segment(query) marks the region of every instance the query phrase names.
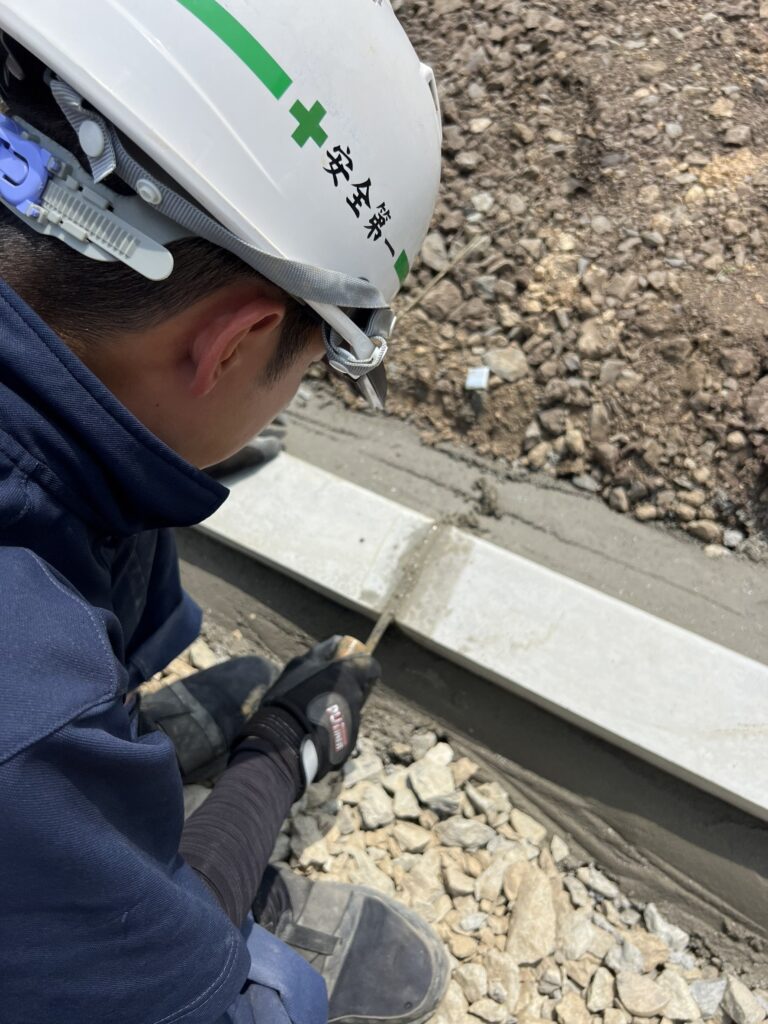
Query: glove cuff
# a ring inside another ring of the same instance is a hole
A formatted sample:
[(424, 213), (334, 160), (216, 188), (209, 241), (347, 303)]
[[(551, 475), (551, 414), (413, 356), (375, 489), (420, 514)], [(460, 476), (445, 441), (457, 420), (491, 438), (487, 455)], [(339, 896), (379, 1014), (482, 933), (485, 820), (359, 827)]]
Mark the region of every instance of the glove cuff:
[(307, 732), (290, 712), (278, 707), (268, 707), (258, 711), (248, 723), (247, 734), (235, 748), (230, 758), (229, 765), (235, 764), (259, 754), (277, 755), (294, 781), (296, 788), (296, 800), (302, 795), (306, 788), (306, 781), (301, 754), (303, 744), (307, 736)]

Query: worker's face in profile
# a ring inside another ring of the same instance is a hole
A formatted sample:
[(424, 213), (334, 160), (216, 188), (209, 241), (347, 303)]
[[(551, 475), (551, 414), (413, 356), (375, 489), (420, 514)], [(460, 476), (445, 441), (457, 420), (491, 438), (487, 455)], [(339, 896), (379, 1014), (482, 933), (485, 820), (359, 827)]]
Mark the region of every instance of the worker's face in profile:
[(186, 311), (148, 331), (118, 337), (110, 344), (95, 347), (86, 360), (89, 366), (121, 402), (155, 435), (192, 465), (204, 468), (230, 457), (267, 426), (291, 402), (310, 366), (324, 357), (325, 349), (321, 328), (275, 290), (267, 291), (258, 283), (244, 281), (201, 300)]
[(321, 326), (311, 329), (302, 351), (293, 354), (286, 364), (280, 360), (280, 347), (284, 341), (282, 328), (261, 338), (257, 347), (242, 346), (240, 373), (231, 374), (220, 382), (219, 393), (214, 395), (206, 413), (208, 428), (199, 436), (194, 457), (185, 456), (196, 465), (204, 468), (231, 456), (273, 421), (292, 401), (310, 367), (324, 358), (325, 350)]

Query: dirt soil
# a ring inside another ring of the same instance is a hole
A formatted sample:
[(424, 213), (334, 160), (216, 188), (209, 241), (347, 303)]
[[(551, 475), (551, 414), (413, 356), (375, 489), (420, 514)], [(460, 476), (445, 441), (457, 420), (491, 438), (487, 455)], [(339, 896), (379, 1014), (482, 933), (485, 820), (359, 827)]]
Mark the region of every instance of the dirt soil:
[[(400, 300), (401, 334), (390, 359), (391, 413), (417, 422), (427, 443), (460, 442), (524, 470), (572, 480), (579, 488), (599, 494), (618, 512), (675, 524), (708, 545), (713, 556), (732, 548), (759, 557), (761, 533), (768, 522), (768, 268), (768, 4), (763, 0), (551, 0), (547, 3), (500, 0), (395, 0), (395, 8), (423, 59), (433, 63), (441, 89), (445, 124), (445, 174), (436, 218), (417, 270)], [(485, 366), (492, 370), (486, 390), (466, 390), (467, 370)], [(452, 267), (452, 262), (474, 238), (478, 247)]]

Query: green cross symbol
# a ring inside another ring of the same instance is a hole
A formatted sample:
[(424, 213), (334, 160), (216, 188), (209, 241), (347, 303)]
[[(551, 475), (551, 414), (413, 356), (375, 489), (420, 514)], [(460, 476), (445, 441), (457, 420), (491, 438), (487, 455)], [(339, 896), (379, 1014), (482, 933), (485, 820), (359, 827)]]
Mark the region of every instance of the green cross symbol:
[(292, 137), (301, 148), (310, 138), (320, 147), (326, 142), (328, 135), (322, 127), (322, 122), (327, 112), (320, 102), (315, 102), (311, 110), (307, 110), (301, 102), (296, 101), (289, 112), (298, 120), (298, 126)]

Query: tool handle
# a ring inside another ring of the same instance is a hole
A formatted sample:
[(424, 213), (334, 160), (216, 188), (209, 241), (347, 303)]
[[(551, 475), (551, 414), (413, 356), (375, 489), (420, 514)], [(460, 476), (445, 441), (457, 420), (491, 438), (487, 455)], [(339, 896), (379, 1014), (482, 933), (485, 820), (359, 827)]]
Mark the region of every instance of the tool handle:
[(353, 637), (349, 636), (345, 636), (340, 642), (337, 649), (335, 661), (340, 661), (353, 656), (369, 653), (365, 644)]

